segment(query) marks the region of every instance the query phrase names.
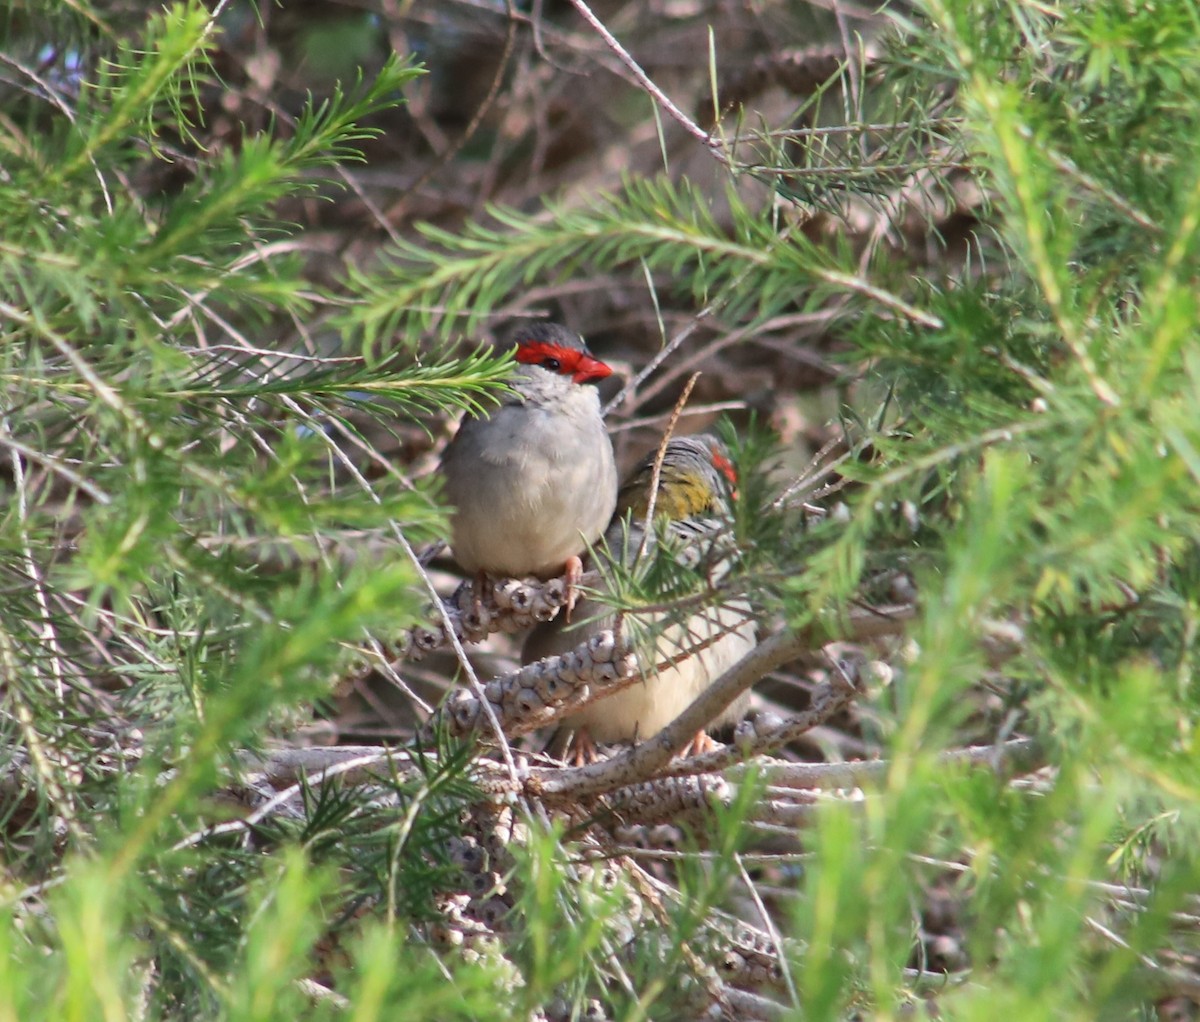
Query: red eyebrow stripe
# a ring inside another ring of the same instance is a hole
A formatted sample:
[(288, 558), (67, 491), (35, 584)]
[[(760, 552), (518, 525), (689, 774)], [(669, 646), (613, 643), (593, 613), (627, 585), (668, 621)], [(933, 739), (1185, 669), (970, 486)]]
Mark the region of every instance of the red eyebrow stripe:
[(522, 342), (517, 349), (515, 357), (518, 362), (526, 364), (536, 364), (549, 357), (557, 359), (562, 363), (564, 372), (574, 370), (583, 354), (578, 350), (546, 342)]
[(714, 449), (712, 453), (713, 466), (727, 478), (731, 485), (736, 486), (737, 482), (737, 473), (731, 461), (721, 453)]
[(560, 362), (561, 367), (558, 371), (561, 375), (572, 376), (576, 383), (583, 383), (605, 378), (613, 372), (609, 366), (584, 351), (578, 349), (541, 341), (528, 341), (519, 343), (515, 356), (517, 362), (525, 364), (540, 364), (545, 358), (554, 358)]

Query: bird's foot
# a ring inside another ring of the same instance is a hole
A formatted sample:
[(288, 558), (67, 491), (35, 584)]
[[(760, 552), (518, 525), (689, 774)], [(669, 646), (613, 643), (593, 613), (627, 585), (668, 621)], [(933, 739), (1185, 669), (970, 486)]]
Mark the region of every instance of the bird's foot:
[(572, 766), (579, 767), (598, 762), (601, 758), (599, 751), (586, 728), (580, 728), (575, 733), (569, 749)]
[(578, 767), (601, 761), (601, 757), (598, 749), (586, 728), (574, 729), (561, 725), (548, 742), (544, 749), (545, 753), (570, 765)]
[(599, 763), (602, 757), (586, 727), (581, 727), (572, 732), (566, 744), (566, 748), (563, 752), (563, 759), (573, 767), (586, 767), (590, 763)]
[(699, 730), (685, 747), (679, 753), (680, 758), (685, 758), (710, 752), (718, 748), (719, 744), (703, 730)]
[(578, 587), (583, 575), (583, 564), (581, 558), (577, 556), (573, 556), (566, 561), (564, 568), (564, 576), (566, 585), (565, 622), (570, 623), (572, 613), (578, 599)]
[(473, 581), (472, 594), (472, 607), (477, 619), (481, 616), (483, 599), (489, 580), (485, 571), (481, 570), (476, 573)]

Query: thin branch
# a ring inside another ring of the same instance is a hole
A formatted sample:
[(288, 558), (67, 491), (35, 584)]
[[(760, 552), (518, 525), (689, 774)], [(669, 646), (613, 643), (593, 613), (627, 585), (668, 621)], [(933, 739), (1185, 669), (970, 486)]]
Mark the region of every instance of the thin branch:
[[(872, 760), (838, 763), (798, 763), (740, 764), (732, 767), (726, 775), (733, 781), (752, 772), (768, 784), (802, 790), (855, 788), (877, 783), (884, 779), (893, 765), (893, 760)], [(994, 745), (978, 746), (946, 751), (938, 755), (938, 762), (947, 766), (964, 765), (985, 765), (1008, 776), (1028, 773), (1046, 764), (1045, 750), (1041, 743), (1029, 738), (1020, 738)]]
[(485, 697), (483, 688), (462, 644), (454, 633), (453, 624), (444, 606), (438, 597), (430, 577), (401, 529), (396, 528), (396, 535), (407, 557), (428, 591), (435, 599), (450, 643), (467, 678), (468, 684), (474, 694), (481, 702), (481, 708), (489, 723), (513, 783), (518, 784), (520, 775), (509, 744), (494, 710)]
[(514, 47), (518, 23), (514, 0), (504, 0), (506, 12), (506, 32), (502, 52), (487, 94), (476, 109), (470, 121), (462, 133), (407, 189), (410, 194), (423, 187), (447, 166), (450, 162), (474, 136), (499, 95)]
[[(758, 892), (756, 885), (746, 868), (745, 861), (740, 853), (734, 852), (734, 861), (744, 885), (750, 895), (763, 926), (769, 935), (776, 948), (784, 948), (784, 942), (771, 916)], [(779, 953), (778, 961), (792, 1006), (798, 1010), (801, 1003), (787, 956)]]
[(647, 506), (644, 518), (642, 538), (634, 562), (640, 562), (645, 558), (653, 531), (653, 522), (663, 464), (667, 448), (688, 399), (700, 375), (697, 371), (690, 377), (676, 402), (671, 416), (668, 420), (655, 456), (648, 493)]
[(618, 58), (629, 70), (637, 82), (668, 114), (709, 151), (725, 166), (731, 166), (730, 160), (724, 149), (723, 143), (693, 121), (653, 82), (616, 38), (582, 0), (571, 0), (572, 5), (599, 35)]
[(768, 673), (812, 648), (813, 637), (809, 629), (784, 631), (771, 636), (748, 653), (701, 694), (672, 724), (642, 744), (603, 762), (574, 769), (548, 771), (534, 768), (529, 772), (528, 789), (531, 795), (560, 798), (578, 798), (614, 789), (655, 775), (710, 721), (716, 718), (743, 692)]
[[(720, 771), (732, 765), (781, 747), (799, 738), (835, 715), (853, 698), (857, 689), (839, 673), (835, 672), (836, 682), (819, 687), (809, 708), (778, 725), (767, 729), (749, 740), (664, 765), (656, 770), (658, 775), (667, 777)], [(766, 670), (771, 670), (788, 661), (784, 660)], [(680, 748), (686, 744), (686, 737)], [(692, 734), (698, 729), (693, 727)]]

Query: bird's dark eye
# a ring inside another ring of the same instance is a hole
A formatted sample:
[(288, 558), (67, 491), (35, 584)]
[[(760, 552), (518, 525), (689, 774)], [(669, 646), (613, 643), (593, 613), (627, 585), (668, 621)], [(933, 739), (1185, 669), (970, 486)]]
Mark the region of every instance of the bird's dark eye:
[(542, 363), (543, 367), (556, 372), (562, 368), (561, 360), (551, 357), (546, 357)]

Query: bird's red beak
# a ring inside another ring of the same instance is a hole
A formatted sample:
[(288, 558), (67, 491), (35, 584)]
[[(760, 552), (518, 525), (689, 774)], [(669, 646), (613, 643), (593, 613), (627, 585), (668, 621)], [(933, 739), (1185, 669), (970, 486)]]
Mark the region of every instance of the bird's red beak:
[(612, 369), (605, 363), (588, 354), (582, 354), (577, 363), (573, 375), (573, 381), (580, 384), (602, 380), (612, 374)]

